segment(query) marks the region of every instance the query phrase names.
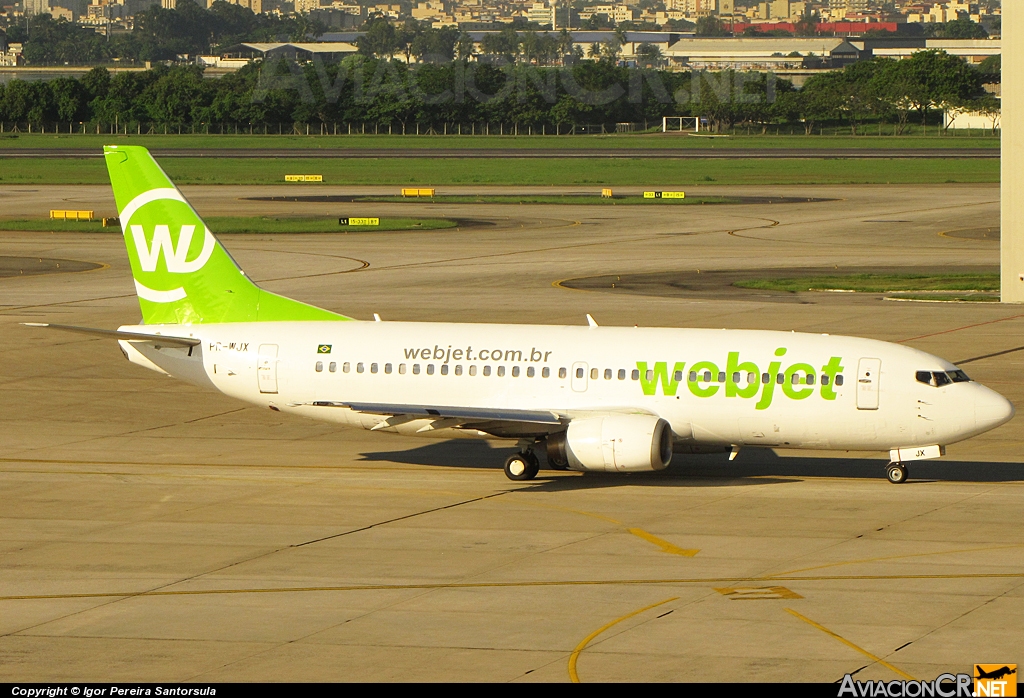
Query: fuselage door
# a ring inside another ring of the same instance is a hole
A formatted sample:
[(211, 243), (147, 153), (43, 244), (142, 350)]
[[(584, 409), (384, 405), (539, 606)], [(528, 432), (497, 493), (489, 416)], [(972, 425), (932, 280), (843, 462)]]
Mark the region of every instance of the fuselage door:
[(579, 392), (583, 392), (587, 390), (588, 382), (588, 364), (584, 362), (577, 362), (572, 365), (571, 386), (573, 391)]
[(874, 410), (879, 408), (879, 397), (880, 359), (874, 358), (861, 358), (858, 367), (857, 400), (857, 408), (861, 410)]
[(270, 344), (263, 344), (259, 346), (258, 355), (258, 364), (257, 368), (258, 382), (260, 393), (267, 393), (274, 394), (278, 393), (277, 370), (278, 345)]

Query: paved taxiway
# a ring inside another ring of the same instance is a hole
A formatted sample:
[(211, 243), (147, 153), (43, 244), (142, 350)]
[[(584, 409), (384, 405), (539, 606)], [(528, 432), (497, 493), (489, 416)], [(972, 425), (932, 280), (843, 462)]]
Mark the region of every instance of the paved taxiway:
[[(613, 477), (543, 472), (534, 483), (509, 483), (499, 470), (506, 450), (476, 442), (436, 442), (349, 431), (252, 408), (128, 365), (111, 342), (20, 327), (17, 322), (43, 321), (111, 328), (139, 317), (119, 234), (0, 233), (0, 256), (97, 262), (99, 270), (0, 279), (0, 680), (569, 680), (572, 670), (580, 680), (837, 680), (845, 673), (886, 680), (968, 670), (973, 662), (1017, 662), (1024, 642), (1024, 444), (1018, 420), (950, 449), (945, 460), (912, 465), (910, 483), (893, 487), (882, 478), (883, 455), (743, 451), (732, 464), (723, 456), (677, 457), (667, 473)], [(295, 203), (246, 199), (295, 191), (281, 187), (196, 187), (184, 189), (202, 214), (438, 215), (494, 222), (466, 229), (423, 233), (225, 236), (224, 243), (248, 272), (273, 290), (362, 318), (583, 324), (587, 311), (603, 324), (775, 328), (861, 335), (903, 342), (957, 361), (974, 377), (1024, 406), (1024, 309), (996, 305), (850, 301), (783, 303), (754, 296), (715, 298), (571, 290), (554, 282), (608, 275), (828, 266), (990, 267), (998, 263), (998, 241), (969, 231), (998, 226), (998, 186), (727, 189), (730, 194), (833, 198), (826, 202), (688, 207)], [(0, 217), (42, 216), (57, 201), (109, 213), (113, 205), (106, 187), (0, 187)], [(327, 188), (317, 193), (382, 193), (382, 188)]]

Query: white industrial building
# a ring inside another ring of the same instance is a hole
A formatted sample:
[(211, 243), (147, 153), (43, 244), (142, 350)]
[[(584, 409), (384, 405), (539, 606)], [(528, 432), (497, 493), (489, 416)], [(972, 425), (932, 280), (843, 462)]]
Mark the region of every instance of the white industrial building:
[(818, 57), (828, 60), (832, 66), (844, 65), (860, 59), (860, 51), (847, 40), (840, 38), (719, 38), (690, 37), (680, 39), (662, 52), (674, 64), (694, 68), (716, 70), (728, 69), (743, 70), (788, 69), (802, 67), (806, 58)]

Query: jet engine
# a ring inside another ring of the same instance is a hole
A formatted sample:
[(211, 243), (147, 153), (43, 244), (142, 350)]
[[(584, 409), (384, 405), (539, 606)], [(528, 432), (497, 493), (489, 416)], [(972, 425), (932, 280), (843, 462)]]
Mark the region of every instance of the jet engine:
[(656, 471), (667, 467), (672, 457), (673, 432), (668, 423), (659, 417), (648, 415), (611, 415), (609, 416), (578, 419), (571, 421), (567, 431), (547, 437), (546, 446), (548, 459), (552, 466), (582, 471), (617, 472)]

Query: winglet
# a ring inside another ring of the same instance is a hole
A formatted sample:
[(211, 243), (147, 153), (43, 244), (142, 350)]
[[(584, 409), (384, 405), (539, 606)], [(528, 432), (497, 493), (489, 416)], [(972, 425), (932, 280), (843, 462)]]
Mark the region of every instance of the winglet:
[(589, 327), (598, 327), (599, 325), (589, 313), (585, 315), (588, 322)]

